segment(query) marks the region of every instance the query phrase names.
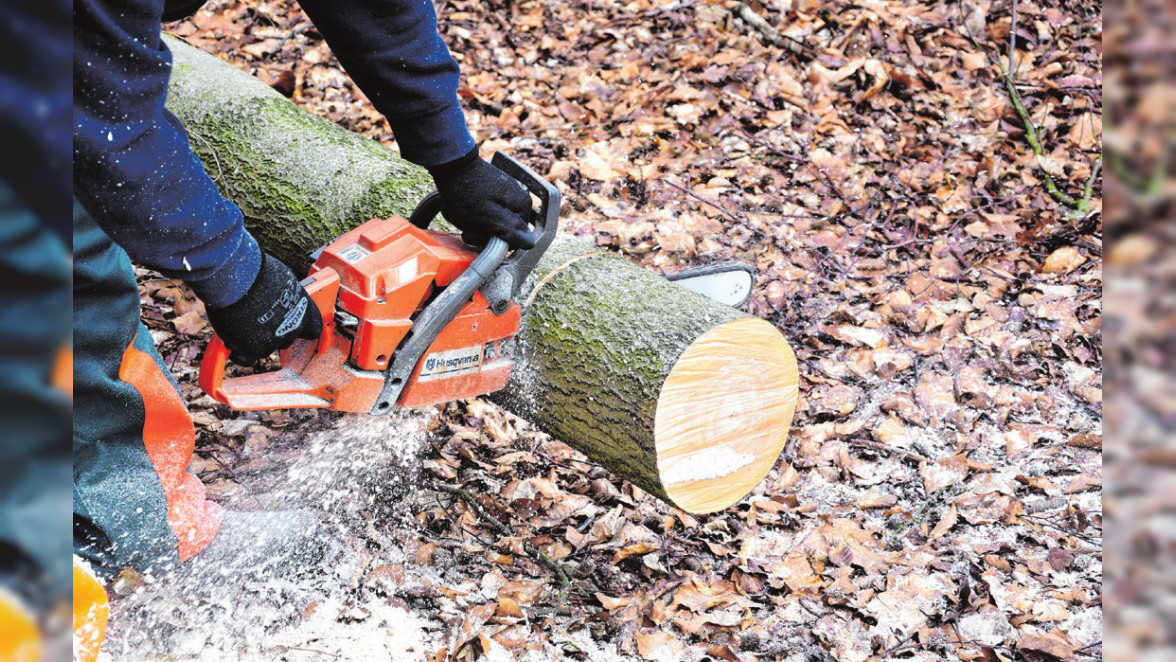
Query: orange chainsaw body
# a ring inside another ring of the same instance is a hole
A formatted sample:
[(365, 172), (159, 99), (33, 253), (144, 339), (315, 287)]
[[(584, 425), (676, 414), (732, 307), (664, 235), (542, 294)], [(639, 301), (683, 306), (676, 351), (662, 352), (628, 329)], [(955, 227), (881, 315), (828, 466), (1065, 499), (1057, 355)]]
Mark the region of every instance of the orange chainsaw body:
[[(224, 379), (224, 366), (229, 352), (215, 336), (201, 364), (200, 386), (218, 400), (243, 410), (308, 407), (327, 408), (350, 412), (370, 412), (378, 400), (392, 358), (414, 325), (414, 317), (433, 297), (467, 269), (478, 255), (455, 236), (418, 228), (399, 216), (384, 219), (372, 219), (324, 247), (303, 284), (322, 317), (324, 331), (319, 341), (299, 341), (281, 353), (281, 368), (274, 372)], [(515, 338), (520, 326), (520, 308), (513, 300), (504, 311), (496, 315), (481, 292), (476, 292), (437, 335), (417, 363), (395, 402), (402, 407), (417, 407), (490, 393), (505, 387), (511, 373)]]

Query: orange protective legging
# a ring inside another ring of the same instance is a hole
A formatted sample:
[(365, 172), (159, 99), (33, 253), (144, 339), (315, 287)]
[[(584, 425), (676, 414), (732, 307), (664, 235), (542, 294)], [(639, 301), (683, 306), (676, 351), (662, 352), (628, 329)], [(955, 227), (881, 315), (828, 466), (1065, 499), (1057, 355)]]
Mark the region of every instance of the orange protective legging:
[(168, 523), (177, 536), (180, 561), (185, 561), (208, 545), (219, 529), (224, 512), (218, 504), (207, 500), (204, 486), (195, 475), (186, 470), (195, 448), (195, 430), (185, 405), (172, 383), (149, 354), (136, 348), (132, 342), (123, 355), (118, 377), (133, 386), (142, 398), (145, 416), (142, 437), (147, 454), (160, 480), (168, 505)]
[(33, 615), (15, 595), (5, 591), (0, 591), (0, 662), (41, 662), (43, 647), (40, 632)]

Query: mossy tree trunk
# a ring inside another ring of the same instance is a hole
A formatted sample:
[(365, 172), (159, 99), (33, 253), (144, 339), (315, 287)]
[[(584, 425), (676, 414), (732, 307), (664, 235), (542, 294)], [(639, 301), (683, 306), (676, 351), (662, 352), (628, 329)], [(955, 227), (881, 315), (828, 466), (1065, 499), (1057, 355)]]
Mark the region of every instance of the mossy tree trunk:
[[(786, 439), (796, 399), (796, 365), (790, 348), (772, 325), (678, 287), (616, 255), (599, 253), (590, 244), (560, 235), (521, 290), (520, 300), (534, 294), (526, 309), (511, 384), (492, 398), (636, 485), (691, 512), (710, 512), (737, 502), (771, 469)], [(265, 249), (305, 274), (309, 253), (336, 236), (370, 218), (407, 214), (429, 188), (429, 176), (382, 146), (302, 110), (250, 76), (216, 58), (171, 38), (166, 40), (176, 59), (167, 106), (187, 125), (193, 147), (224, 194), (242, 207), (247, 225)]]
[(301, 109), (262, 82), (214, 56), (171, 37), (164, 38), (174, 57), (167, 107), (185, 124), (192, 149), (200, 158), (224, 195), (241, 206), (247, 228), (269, 252), (303, 275), (311, 265), (310, 253), (335, 237), (373, 217), (408, 214), (419, 199), (432, 189), (432, 181), (425, 170), (400, 158), (394, 151)]

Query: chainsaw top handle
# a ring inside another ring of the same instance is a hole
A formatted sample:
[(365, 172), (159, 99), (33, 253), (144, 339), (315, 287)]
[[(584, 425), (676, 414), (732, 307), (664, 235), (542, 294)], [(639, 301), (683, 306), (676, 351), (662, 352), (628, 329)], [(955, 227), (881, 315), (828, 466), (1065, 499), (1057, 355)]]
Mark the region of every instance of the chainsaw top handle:
[[(517, 181), (538, 198), (539, 208), (531, 210), (530, 218), (526, 219), (536, 234), (536, 245), (530, 249), (515, 249), (497, 268), (490, 279), (480, 287), (494, 314), (502, 314), (517, 295), (520, 288), (554, 239), (557, 232), (561, 197), (559, 190), (529, 168), (501, 152), (495, 152), (490, 163)], [(415, 226), (426, 229), (441, 210), (442, 200), (438, 191), (433, 191), (420, 201), (408, 219)]]
[[(536, 263), (552, 242), (556, 234), (561, 196), (558, 190), (530, 169), (499, 151), (493, 157), (491, 163), (520, 183), (540, 200), (540, 208), (527, 220), (538, 232), (534, 248), (516, 250), (507, 257), (509, 247), (501, 238), (493, 237), (465, 271), (455, 279), (429, 304), (417, 315), (410, 330), (393, 356), (392, 362), (385, 374), (385, 382), (371, 414), (382, 415), (391, 411), (421, 358), (439, 334), (456, 316), (460, 310), (480, 287), (495, 314), (505, 312)], [(408, 220), (416, 227), (427, 228), (441, 208), (441, 197), (435, 190), (421, 201)]]

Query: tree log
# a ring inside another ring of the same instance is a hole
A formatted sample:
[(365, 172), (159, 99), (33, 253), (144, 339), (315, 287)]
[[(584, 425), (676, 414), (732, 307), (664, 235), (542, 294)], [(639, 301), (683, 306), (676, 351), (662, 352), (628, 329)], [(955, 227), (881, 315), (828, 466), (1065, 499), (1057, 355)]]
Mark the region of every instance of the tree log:
[[(688, 291), (624, 259), (570, 236), (560, 235), (519, 293), (525, 310), (512, 380), (492, 399), (636, 485), (692, 514), (724, 509), (745, 496), (770, 471), (785, 443), (797, 397), (797, 366), (790, 346), (772, 324)], [(187, 125), (193, 147), (224, 194), (242, 207), (248, 226), (265, 249), (305, 273), (309, 252), (371, 217), (404, 216), (428, 188), (429, 176), (385, 147), (302, 110), (244, 72), (177, 40), (167, 39), (176, 61), (167, 106)]]

